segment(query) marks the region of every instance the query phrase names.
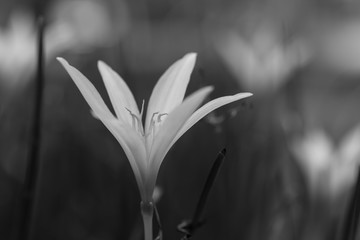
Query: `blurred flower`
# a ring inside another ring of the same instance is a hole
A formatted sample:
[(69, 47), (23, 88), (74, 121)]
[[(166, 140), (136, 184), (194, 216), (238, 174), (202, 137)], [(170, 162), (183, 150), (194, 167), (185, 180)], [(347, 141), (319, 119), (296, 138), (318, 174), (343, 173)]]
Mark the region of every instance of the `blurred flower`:
[[(46, 60), (50, 60), (60, 53), (66, 51), (84, 52), (97, 47), (101, 47), (116, 43), (119, 39), (126, 31), (129, 24), (126, 5), (123, 1), (117, 1), (118, 5), (114, 11), (118, 13), (121, 17), (114, 22), (109, 16), (109, 10), (104, 6), (103, 2), (92, 0), (78, 0), (76, 1), (60, 1), (52, 7), (49, 14), (50, 18), (46, 20), (46, 26), (44, 36), (44, 52)], [(37, 33), (37, 29), (35, 16), (31, 13), (25, 10), (18, 10), (10, 15), (7, 28), (0, 29), (0, 83), (2, 88), (11, 89), (22, 86), (32, 78), (36, 65)]]
[(356, 179), (360, 158), (360, 125), (359, 125), (346, 135), (336, 147), (334, 143), (324, 131), (318, 130), (309, 131), (303, 138), (296, 139), (292, 145), (292, 149), (297, 159), (307, 178), (310, 189), (314, 195), (323, 194), (333, 199), (344, 194), (352, 186)]
[(35, 66), (36, 37), (35, 33), (34, 18), (28, 12), (15, 12), (10, 16), (8, 28), (4, 29), (0, 29), (0, 77), (2, 81), (1, 83), (9, 87), (15, 86), (18, 82), (26, 73), (30, 75)]
[[(10, 17), (8, 26), (4, 29), (0, 29), (0, 73), (1, 85), (7, 89), (13, 89), (23, 85), (30, 80), (35, 70), (36, 62), (37, 36), (36, 21), (34, 15), (24, 10), (14, 12)], [(47, 61), (65, 49), (64, 44), (67, 40), (65, 35), (52, 27), (47, 25), (44, 35), (44, 47), (45, 49), (44, 54)]]
[(116, 6), (109, 6), (105, 4), (107, 2), (96, 0), (63, 0), (55, 2), (50, 11), (50, 20), (52, 21), (53, 29), (59, 31), (57, 35), (61, 35), (64, 40), (62, 43), (63, 47), (76, 52), (83, 52), (96, 47), (101, 47), (110, 46), (118, 42), (118, 41), (127, 31), (129, 27), (129, 23), (128, 8), (124, 1), (116, 1)]
[(249, 41), (239, 34), (233, 31), (229, 31), (216, 42), (216, 49), (230, 70), (247, 90), (263, 92), (276, 89), (289, 75), (295, 68), (304, 64), (309, 57), (305, 47), (300, 41), (295, 41), (285, 47), (284, 45), (271, 28), (261, 28), (255, 32)]
[(166, 154), (175, 142), (189, 129), (202, 118), (215, 109), (224, 105), (252, 95), (248, 93), (241, 93), (231, 96), (226, 96), (213, 100), (196, 110), (212, 90), (212, 87), (205, 87), (192, 94), (183, 101), (186, 89), (189, 82), (191, 73), (195, 64), (196, 54), (192, 53), (186, 55), (171, 66), (161, 77), (155, 86), (150, 98), (144, 125), (142, 121), (144, 105), (143, 104), (140, 112), (131, 91), (119, 75), (103, 62), (99, 61), (98, 66), (117, 117), (112, 114), (95, 88), (86, 77), (75, 68), (70, 65), (62, 58), (58, 58), (73, 80), (92, 109), (95, 116), (100, 119), (103, 123), (119, 142), (128, 158), (135, 175), (143, 202), (151, 202), (159, 169)]

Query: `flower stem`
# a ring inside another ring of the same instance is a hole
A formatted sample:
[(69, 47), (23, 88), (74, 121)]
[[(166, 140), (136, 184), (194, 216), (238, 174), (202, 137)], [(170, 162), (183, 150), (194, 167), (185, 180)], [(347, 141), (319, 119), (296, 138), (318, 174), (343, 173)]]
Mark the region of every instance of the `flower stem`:
[(153, 223), (152, 225), (153, 220), (154, 206), (153, 202), (144, 202), (142, 201), (140, 205), (142, 217), (143, 217), (144, 229), (144, 236), (145, 240), (153, 240)]
[(43, 102), (44, 78), (43, 62), (44, 60), (43, 52), (44, 44), (44, 35), (45, 21), (41, 14), (38, 21), (38, 33), (37, 66), (37, 76), (35, 84), (35, 95), (34, 110), (33, 121), (28, 163), (27, 163), (22, 194), (22, 202), (20, 208), (20, 221), (18, 239), (21, 240), (31, 239), (31, 234), (35, 200), (35, 196), (37, 191), (38, 183), (40, 161), (39, 157), (40, 153), (42, 116), (43, 108), (42, 106)]

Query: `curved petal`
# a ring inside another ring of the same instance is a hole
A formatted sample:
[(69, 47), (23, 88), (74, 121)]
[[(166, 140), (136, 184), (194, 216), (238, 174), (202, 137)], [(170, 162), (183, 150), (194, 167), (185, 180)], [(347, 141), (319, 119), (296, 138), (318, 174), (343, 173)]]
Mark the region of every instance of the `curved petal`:
[(140, 115), (137, 104), (132, 93), (129, 88), (125, 82), (115, 71), (102, 61), (98, 61), (98, 67), (108, 93), (116, 114), (118, 118), (120, 118), (127, 122), (131, 125), (132, 118), (127, 109), (131, 110), (133, 114), (138, 116)]
[(252, 96), (252, 93), (240, 93), (230, 96), (226, 96), (215, 99), (207, 103), (203, 106), (194, 112), (178, 132), (174, 139), (173, 139), (171, 144), (173, 144), (188, 130), (195, 124), (209, 113), (218, 108), (225, 105), (230, 103), (247, 97)]
[(252, 96), (252, 93), (240, 93), (230, 96), (226, 96), (217, 98), (207, 103), (203, 106), (194, 112), (191, 116), (182, 127), (173, 140), (173, 144), (188, 130), (196, 123), (208, 114), (216, 109), (225, 105), (239, 100), (248, 97)]
[(150, 156), (149, 162), (150, 162), (151, 173), (157, 174), (160, 166), (166, 154), (174, 143), (176, 142), (172, 140), (176, 137), (178, 132), (183, 126), (187, 120), (199, 106), (203, 101), (209, 94), (213, 89), (213, 87), (205, 87), (192, 94), (179, 106), (172, 111), (165, 120), (161, 126), (157, 134), (151, 147)]
[(177, 106), (181, 104), (184, 98), (187, 86), (189, 82), (191, 73), (194, 67), (196, 59), (196, 53), (189, 53), (169, 67), (166, 71), (160, 78), (153, 90), (149, 101), (147, 110), (145, 126), (145, 130), (149, 129), (149, 127), (153, 113), (157, 112), (162, 113), (169, 113)]
[(127, 127), (123, 125), (117, 120), (111, 120), (105, 119), (99, 118), (107, 128), (113, 135), (117, 140), (123, 149), (128, 159), (134, 173), (139, 189), (142, 199), (146, 199), (146, 192), (145, 185), (147, 180), (146, 178), (148, 170), (147, 165), (147, 156), (143, 139), (134, 129)]
[(96, 115), (104, 119), (114, 119), (114, 117), (106, 105), (98, 92), (91, 82), (79, 71), (68, 63), (65, 59), (57, 57), (59, 58), (56, 59), (60, 62), (71, 77), (74, 82), (91, 108)]

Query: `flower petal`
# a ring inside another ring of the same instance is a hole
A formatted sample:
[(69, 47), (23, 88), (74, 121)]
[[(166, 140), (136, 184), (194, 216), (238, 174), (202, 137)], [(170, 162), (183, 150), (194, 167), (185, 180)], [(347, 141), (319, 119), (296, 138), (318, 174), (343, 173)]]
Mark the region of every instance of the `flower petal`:
[(122, 121), (115, 118), (106, 105), (98, 92), (91, 82), (80, 72), (75, 68), (68, 64), (68, 62), (62, 58), (57, 58), (67, 71), (92, 109), (95, 116), (101, 120), (102, 122), (118, 141), (122, 147), (129, 161), (135, 175), (138, 186), (142, 197), (146, 197), (145, 185), (144, 181), (147, 174), (147, 157), (144, 142), (142, 138), (137, 131), (122, 122)]
[(98, 67), (113, 106), (116, 113), (117, 117), (122, 119), (122, 120), (127, 122), (131, 125), (132, 118), (127, 109), (131, 110), (133, 114), (139, 116), (139, 112), (137, 104), (132, 93), (129, 88), (125, 82), (115, 71), (102, 61), (98, 61)]
[(196, 59), (196, 53), (189, 53), (169, 67), (166, 71), (160, 78), (153, 90), (149, 102), (146, 117), (145, 130), (149, 129), (150, 124), (152, 115), (156, 112), (163, 113), (168, 113), (172, 111), (175, 107), (182, 103), (184, 98), (187, 86), (189, 82), (191, 73), (194, 67)]
[(91, 82), (79, 71), (68, 63), (65, 59), (58, 57), (57, 59), (63, 66), (71, 77), (74, 82), (91, 108), (96, 115), (104, 119), (114, 119), (114, 117), (106, 105), (98, 92)]
[(175, 138), (173, 139), (171, 144), (173, 144), (188, 130), (195, 124), (209, 113), (220, 107), (233, 102), (247, 97), (252, 96), (252, 93), (240, 93), (230, 96), (226, 96), (220, 97), (209, 102), (194, 112), (178, 132)]
[[(199, 106), (208, 95), (213, 89), (213, 87), (205, 87), (192, 94), (180, 105), (173, 110), (167, 117), (164, 122), (160, 127), (159, 131), (155, 137), (153, 144), (151, 147), (150, 156), (149, 160), (151, 169), (151, 173), (157, 175), (160, 166), (166, 154), (174, 143), (176, 142), (172, 140), (176, 137), (178, 132), (183, 126), (187, 120)], [(155, 182), (149, 184), (155, 184)]]
[(146, 181), (146, 177), (148, 172), (147, 159), (147, 155), (144, 143), (142, 136), (132, 128), (122, 124), (116, 119), (113, 120), (103, 119), (100, 116), (100, 119), (107, 128), (110, 131), (120, 144), (124, 151), (128, 159), (134, 173), (139, 189), (142, 199), (146, 199), (146, 191), (145, 187)]

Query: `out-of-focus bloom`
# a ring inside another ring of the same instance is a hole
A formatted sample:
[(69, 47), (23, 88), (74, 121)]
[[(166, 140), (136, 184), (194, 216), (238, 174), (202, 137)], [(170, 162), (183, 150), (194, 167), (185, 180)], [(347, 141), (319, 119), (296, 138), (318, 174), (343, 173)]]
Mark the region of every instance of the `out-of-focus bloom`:
[(252, 37), (248, 39), (233, 31), (227, 32), (216, 42), (215, 48), (231, 71), (234, 75), (246, 89), (257, 92), (263, 92), (276, 89), (289, 75), (294, 69), (304, 64), (309, 57), (305, 47), (300, 41), (295, 41), (290, 44), (285, 46), (270, 28), (261, 28), (254, 32)]
[(310, 189), (314, 195), (321, 194), (335, 199), (348, 191), (349, 187), (351, 187), (356, 179), (357, 172), (360, 160), (360, 126), (357, 126), (342, 139), (338, 146), (336, 146), (330, 137), (324, 132), (320, 130), (309, 131), (305, 136), (294, 141), (292, 149), (307, 178), (308, 184)]
[[(8, 89), (12, 89), (23, 85), (30, 80), (34, 73), (37, 60), (36, 61), (37, 37), (36, 20), (30, 12), (24, 11), (15, 11), (10, 17), (8, 27), (0, 30), (0, 86)], [(60, 32), (54, 30), (51, 26), (47, 26), (44, 38), (44, 52), (46, 60), (50, 59), (65, 49), (63, 44), (67, 37)]]
[(110, 46), (118, 42), (121, 37), (127, 32), (130, 23), (127, 5), (126, 5), (124, 1), (116, 1), (116, 5), (110, 7), (109, 2), (96, 0), (63, 0), (55, 2), (51, 9), (49, 15), (52, 22), (52, 28), (58, 32), (56, 35), (60, 35), (63, 39), (62, 43), (63, 47), (75, 52), (83, 52), (96, 47), (103, 47)]
[[(126, 5), (123, 1), (117, 1), (118, 6), (113, 8), (114, 14), (122, 17), (119, 19), (110, 19), (109, 7), (105, 6), (103, 2), (92, 0), (78, 0), (74, 1), (60, 1), (54, 5), (47, 15), (44, 37), (44, 52), (46, 60), (52, 59), (57, 55), (65, 51), (80, 52), (88, 51), (97, 47), (101, 47), (108, 46), (117, 42), (122, 35), (126, 32), (129, 24)], [(17, 10), (10, 17), (6, 28), (0, 30), (0, 83), (2, 88), (11, 89), (24, 85), (33, 75), (36, 66), (37, 32), (36, 20), (34, 15), (24, 10), (21, 11)]]
[[(14, 12), (10, 17), (8, 26), (4, 29), (0, 29), (0, 81), (1, 87), (5, 87), (8, 89), (12, 89), (18, 86), (18, 87), (30, 80), (35, 70), (36, 62), (37, 36), (36, 21), (33, 15), (29, 12), (24, 10)], [(44, 37), (45, 58), (48, 60), (52, 58), (60, 52), (65, 50), (65, 43), (67, 40), (67, 36), (47, 25)]]
[(34, 24), (34, 18), (29, 14), (25, 12), (15, 12), (10, 18), (8, 27), (5, 29), (0, 29), (0, 75), (1, 83), (11, 87), (17, 84), (18, 82), (25, 73), (31, 73), (35, 65), (36, 38)]
[(133, 95), (122, 78), (103, 62), (99, 61), (98, 66), (116, 114), (115, 117), (110, 111), (95, 88), (87, 78), (75, 68), (70, 65), (62, 58), (58, 58), (73, 80), (92, 109), (94, 116), (100, 119), (103, 123), (119, 142), (128, 158), (136, 178), (143, 202), (151, 202), (158, 172), (161, 164), (165, 156), (174, 143), (190, 128), (202, 118), (215, 109), (222, 106), (249, 96), (251, 93), (241, 93), (231, 96), (220, 97), (209, 102), (197, 110), (199, 106), (212, 90), (212, 87), (204, 87), (192, 94), (184, 100), (185, 91), (189, 82), (191, 73), (195, 64), (196, 54), (191, 53), (174, 63), (161, 77), (153, 89), (148, 105), (144, 125), (142, 119), (144, 106), (139, 110)]

